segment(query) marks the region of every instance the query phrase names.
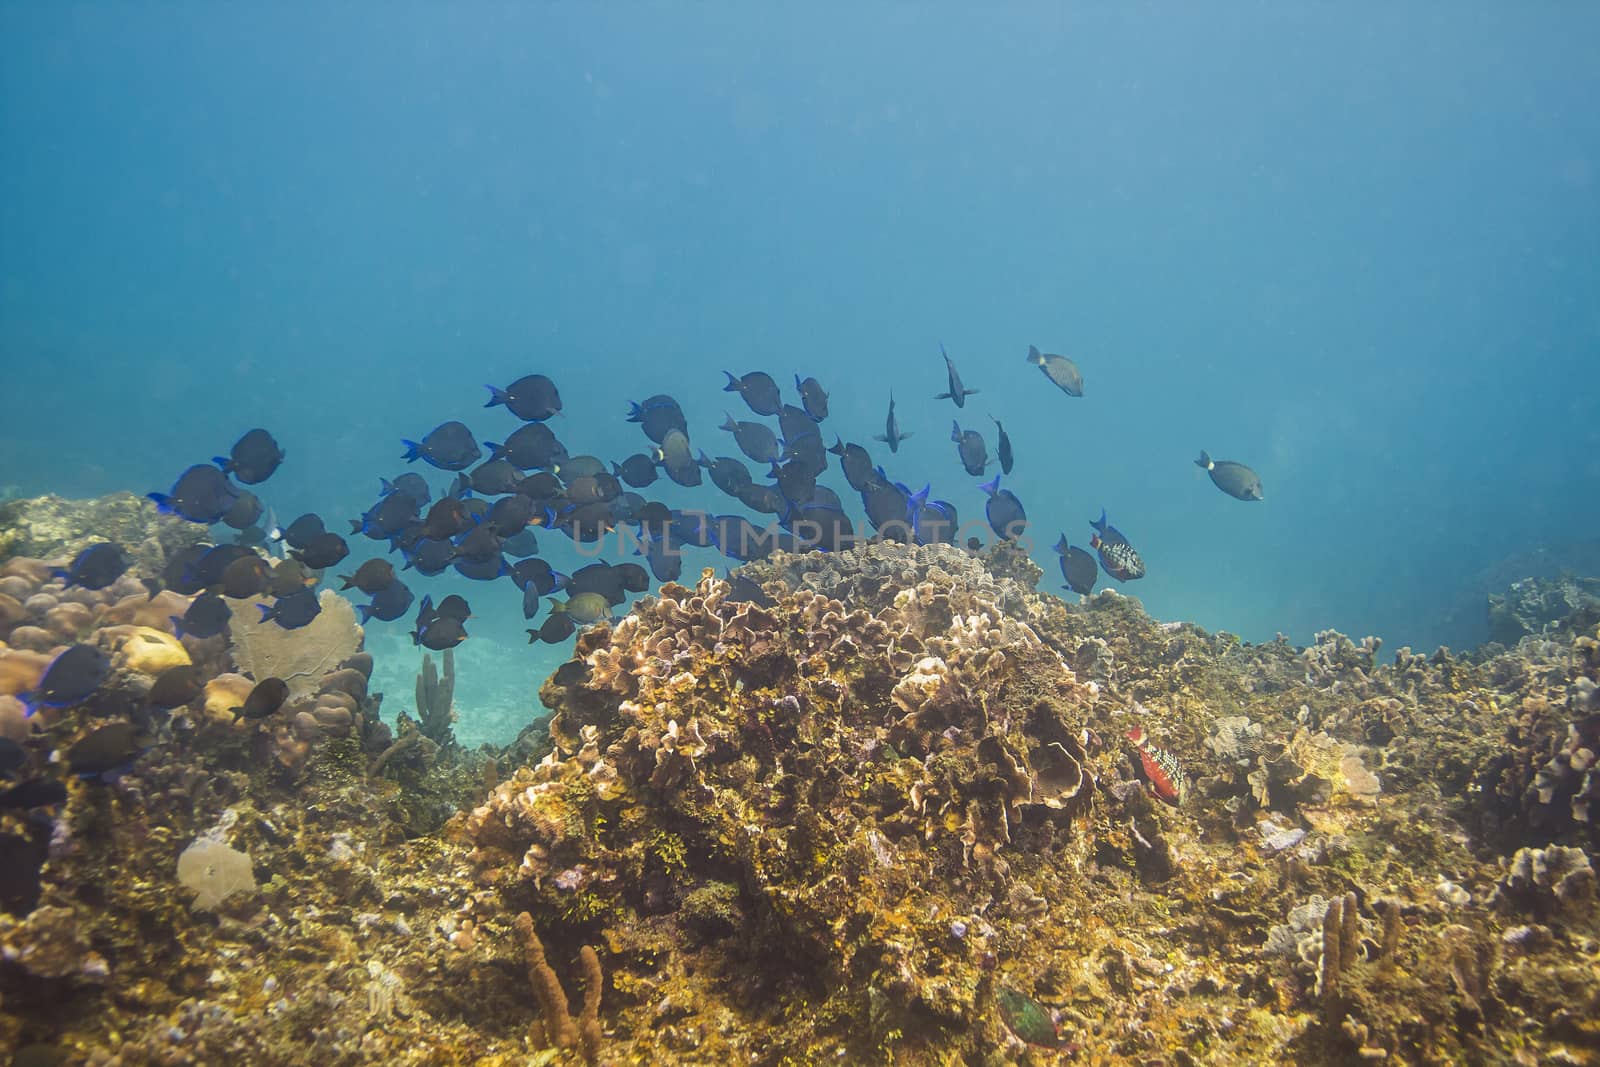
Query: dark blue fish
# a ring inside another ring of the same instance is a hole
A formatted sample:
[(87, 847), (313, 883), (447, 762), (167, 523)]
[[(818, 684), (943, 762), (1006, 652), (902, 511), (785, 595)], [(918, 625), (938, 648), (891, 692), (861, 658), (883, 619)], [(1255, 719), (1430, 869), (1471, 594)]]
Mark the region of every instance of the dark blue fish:
[(541, 374), (530, 374), (518, 379), (503, 389), (488, 385), (491, 395), (484, 407), (504, 405), (520, 419), (530, 422), (542, 422), (561, 411), (562, 405), (557, 388), (551, 379)]
[(226, 474), (215, 466), (196, 465), (189, 468), (179, 477), (168, 494), (152, 493), (147, 495), (163, 514), (175, 514), (189, 521), (206, 524), (219, 523), (237, 501), (239, 491), (230, 483)]
[(295, 550), (294, 556), (308, 567), (319, 570), (336, 565), (349, 555), (349, 547), (343, 537), (331, 532), (325, 532), (309, 539), (303, 548)]
[(262, 595), (271, 587), (272, 569), (267, 559), (253, 554), (232, 561), (222, 572), (220, 590), (225, 597), (240, 599)]
[(687, 423), (680, 406), (672, 396), (657, 394), (640, 403), (631, 403), (627, 421), (639, 423), (650, 440), (660, 444), (669, 430), (676, 429), (687, 434)]
[(249, 431), (238, 440), (232, 448), (229, 457), (215, 457), (214, 461), (223, 472), (233, 475), (240, 483), (248, 485), (261, 483), (272, 475), (286, 455), (271, 434), (264, 429), (257, 428)]
[(869, 453), (861, 446), (853, 443), (847, 444), (836, 436), (836, 443), (828, 451), (840, 458), (840, 467), (847, 481), (853, 490), (860, 492), (866, 488), (872, 475), (873, 463)]
[(924, 501), (913, 517), (913, 533), (917, 544), (953, 543), (959, 526), (958, 516), (954, 504), (941, 500)]
[(730, 588), (728, 595), (729, 600), (740, 602), (749, 602), (761, 607), (770, 608), (776, 606), (776, 601), (755, 581), (741, 574), (730, 573), (727, 578)]
[(506, 459), (492, 459), (473, 469), (468, 476), (470, 488), (474, 492), (487, 496), (497, 496), (516, 493), (522, 477), (518, 469)]
[(307, 513), (294, 520), (289, 526), (277, 531), (277, 537), (291, 548), (302, 549), (314, 538), (327, 532), (321, 517), (313, 513)]
[(990, 526), (997, 536), (1006, 540), (1018, 540), (1027, 526), (1025, 509), (1012, 491), (999, 488), (1000, 474), (990, 482), (979, 486), (987, 494), (986, 515)]
[(502, 554), (508, 557), (518, 559), (535, 555), (539, 550), (539, 545), (533, 529), (526, 528), (502, 540)]
[(419, 517), (419, 506), (415, 498), (404, 492), (391, 492), (384, 496), (357, 520), (351, 520), (351, 533), (360, 533), (373, 540), (384, 540), (394, 537)]
[(452, 538), (470, 529), (474, 524), (465, 502), (456, 497), (445, 497), (433, 504), (423, 521), (421, 531), (424, 537), (432, 539)]
[(797, 547), (801, 550), (839, 551), (851, 547), (855, 539), (854, 526), (837, 504), (823, 502), (815, 499), (793, 509), (787, 517), (789, 528), (798, 542)]
[(722, 456), (712, 459), (702, 450), (699, 454), (697, 463), (707, 471), (714, 485), (723, 492), (731, 496), (736, 496), (740, 490), (752, 483), (753, 479), (747, 467), (738, 458)]
[(435, 618), (422, 628), (412, 633), (414, 643), (432, 650), (440, 651), (452, 648), (464, 641), (468, 635), (461, 620), (446, 616)]
[(914, 434), (908, 433), (902, 433), (899, 429), (895, 413), (895, 403), (892, 391), (886, 421), (885, 435), (876, 435), (874, 439), (888, 444), (892, 453), (897, 453), (900, 443)]
[(738, 446), (745, 456), (758, 463), (774, 463), (780, 458), (781, 450), (777, 435), (764, 424), (736, 420), (729, 413), (720, 429), (733, 433)]
[(485, 562), (500, 555), (501, 539), (492, 528), (486, 525), (480, 525), (462, 535), (456, 542), (455, 559), (473, 562)]
[(567, 577), (553, 570), (549, 563), (541, 559), (523, 559), (511, 568), (511, 578), (517, 585), (525, 590), (533, 588), (541, 595), (547, 595), (564, 586)]
[(101, 542), (83, 549), (66, 569), (56, 568), (51, 572), (54, 577), (64, 578), (67, 586), (77, 586), (91, 590), (99, 590), (113, 583), (127, 571), (130, 561), (119, 545), (109, 542)]
[(0, 810), (20, 810), (59, 805), (68, 801), (68, 790), (60, 780), (40, 778), (27, 780), (0, 792)]
[(401, 440), (405, 450), (403, 457), (407, 462), (414, 462), (420, 458), (437, 468), (448, 471), (459, 471), (464, 470), (480, 459), (482, 452), (467, 426), (458, 421), (447, 421), (432, 430), (420, 442)]
[(715, 542), (709, 514), (702, 511), (694, 510), (685, 510), (675, 513), (670, 532), (675, 543), (700, 547), (709, 547)]
[(402, 582), (396, 579), (372, 595), (372, 599), (369, 604), (357, 606), (363, 625), (374, 618), (382, 621), (393, 621), (402, 617), (409, 608), (413, 599), (412, 591)]
[(264, 509), (259, 499), (252, 492), (240, 491), (233, 505), (222, 517), (222, 523), (233, 529), (242, 531), (254, 525), (261, 516)]
[(972, 430), (962, 431), (958, 422), (953, 420), (951, 440), (958, 444), (958, 456), (966, 472), (973, 476), (981, 476), (988, 462), (986, 446), (981, 434)]
[(737, 377), (725, 371), (728, 381), (723, 391), (737, 392), (743, 397), (752, 411), (759, 415), (769, 416), (777, 413), (782, 403), (778, 388), (771, 376), (761, 371), (753, 371), (741, 377)]
[(406, 558), (407, 561), (402, 569), (414, 568), (425, 577), (431, 577), (443, 572), (449, 566), (455, 555), (455, 545), (448, 539), (425, 538), (417, 542)]
[(35, 689), (23, 695), (26, 718), (42, 707), (58, 709), (76, 706), (95, 692), (110, 674), (111, 664), (109, 657), (96, 646), (84, 644), (76, 644), (63, 651), (48, 665)]
[(399, 475), (392, 481), (380, 478), (382, 496), (397, 493), (403, 494), (414, 500), (419, 510), (431, 502), (431, 491), (425, 479), (415, 472), (407, 472)]
[(337, 576), (343, 580), (341, 591), (355, 588), (368, 595), (375, 595), (395, 582), (397, 578), (392, 564), (385, 560), (371, 559), (361, 564), (353, 574)]
[(1091, 547), (1097, 550), (1101, 565), (1111, 576), (1119, 581), (1130, 581), (1144, 577), (1146, 570), (1142, 558), (1122, 534), (1108, 523), (1104, 507), (1100, 519), (1090, 523), (1097, 533), (1091, 540)]
[(632, 488), (645, 488), (657, 480), (658, 474), (653, 458), (642, 453), (637, 453), (628, 457), (619, 464), (613, 464), (613, 474)]
[(1014, 459), (1011, 442), (999, 419), (990, 416), (996, 424), (998, 437), (997, 454), (1002, 474), (1010, 475), (1013, 467)]
[(574, 478), (567, 485), (567, 497), (570, 502), (577, 504), (607, 503), (617, 498), (622, 492), (621, 482), (606, 471), (595, 474)]
[(821, 445), (820, 431), (816, 423), (802, 408), (787, 404), (782, 404), (778, 412), (779, 424), (779, 433), (787, 450), (795, 448), (797, 442), (806, 437), (815, 437), (820, 449)]
[(240, 559), (253, 558), (254, 554), (250, 549), (233, 543), (208, 547), (191, 564), (186, 572), (186, 577), (190, 577), (202, 588), (214, 587), (223, 582), (227, 569)]
[(822, 421), (828, 416), (828, 395), (815, 377), (802, 378), (797, 374), (795, 378), (797, 391), (800, 395), (804, 409), (813, 421), (818, 422)]
[(791, 505), (798, 506), (808, 503), (814, 495), (816, 487), (816, 475), (801, 461), (796, 459), (782, 465), (773, 465), (769, 473), (780, 492)]
[(763, 483), (753, 483), (732, 494), (744, 505), (757, 513), (775, 515), (783, 514), (790, 507), (781, 492), (774, 486)]
[(948, 391), (937, 395), (934, 399), (952, 399), (957, 407), (964, 407), (965, 396), (978, 394), (978, 390), (964, 388), (961, 379), (944, 347), (941, 342), (940, 349), (947, 367)]
[(618, 564), (613, 567), (621, 576), (622, 587), (626, 592), (639, 593), (647, 591), (650, 585), (650, 576), (645, 569), (637, 564), (629, 562)]
[(540, 628), (527, 630), (530, 644), (540, 641), (550, 644), (559, 644), (572, 636), (576, 629), (576, 623), (567, 613), (551, 613)]
[(914, 536), (910, 527), (911, 511), (911, 495), (903, 486), (885, 481), (879, 481), (862, 494), (863, 503), (868, 519), (875, 531), (888, 540), (904, 541), (911, 540)]
[(505, 460), (520, 471), (551, 469), (568, 458), (568, 450), (549, 428), (541, 423), (528, 423), (511, 433), (503, 443), (483, 442), (490, 451), (490, 461)]
[(658, 582), (675, 581), (682, 574), (683, 560), (682, 553), (663, 538), (650, 540), (645, 549), (645, 558), (651, 573)]
[(172, 620), (175, 633), (180, 637), (211, 638), (223, 633), (231, 616), (231, 610), (222, 596), (214, 593), (204, 593), (192, 601), (182, 618), (173, 615)]
[(1082, 548), (1070, 545), (1063, 532), (1053, 549), (1060, 555), (1060, 565), (1066, 588), (1081, 595), (1088, 595), (1093, 589), (1098, 577), (1098, 568), (1094, 556)]
[(0, 737), (0, 774), (11, 778), (28, 762), (28, 751), (22, 744), (8, 737)]
[(261, 621), (273, 620), (283, 629), (297, 629), (310, 623), (321, 611), (320, 601), (314, 589), (303, 588), (286, 596), (279, 597), (272, 605), (258, 605), (261, 613)]
[(568, 599), (584, 592), (597, 593), (605, 597), (608, 603), (613, 606), (621, 605), (626, 599), (626, 591), (624, 587), (624, 575), (621, 569), (603, 561), (581, 567), (573, 573), (567, 587)]
[[(490, 508), (484, 523), (504, 539), (524, 532), (536, 513), (536, 506), (532, 498), (519, 494), (512, 494), (497, 500)], [(536, 541), (532, 550), (520, 554), (526, 556), (537, 549)]]
[(458, 559), (453, 566), (456, 572), (469, 580), (482, 581), (491, 581), (512, 572), (501, 554), (497, 553), (486, 560), (474, 560)]

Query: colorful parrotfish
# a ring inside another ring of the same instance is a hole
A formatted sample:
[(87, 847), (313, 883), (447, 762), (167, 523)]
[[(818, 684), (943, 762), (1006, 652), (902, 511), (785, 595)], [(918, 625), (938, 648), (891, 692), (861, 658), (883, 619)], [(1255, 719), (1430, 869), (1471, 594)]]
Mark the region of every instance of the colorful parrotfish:
[(1143, 727), (1135, 727), (1125, 735), (1136, 747), (1141, 771), (1155, 796), (1173, 806), (1181, 805), (1187, 790), (1187, 781), (1179, 762), (1170, 752), (1150, 744)]

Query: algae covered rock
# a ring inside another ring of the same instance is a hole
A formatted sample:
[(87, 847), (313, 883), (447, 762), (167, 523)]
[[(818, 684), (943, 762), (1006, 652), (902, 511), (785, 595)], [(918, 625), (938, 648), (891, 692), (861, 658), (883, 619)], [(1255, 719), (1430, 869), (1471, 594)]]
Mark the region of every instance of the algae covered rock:
[(157, 574), (167, 557), (206, 538), (206, 527), (161, 513), (151, 501), (124, 491), (93, 499), (73, 500), (52, 496), (19, 499), (0, 503), (0, 561), (19, 555), (43, 559), (69, 559), (93, 543), (111, 541), (121, 546), (140, 570), (147, 574)]

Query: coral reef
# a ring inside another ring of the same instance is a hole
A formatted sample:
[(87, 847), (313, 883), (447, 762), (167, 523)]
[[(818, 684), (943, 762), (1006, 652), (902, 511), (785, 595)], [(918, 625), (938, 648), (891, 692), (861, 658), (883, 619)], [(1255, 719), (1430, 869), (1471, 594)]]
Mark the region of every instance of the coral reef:
[(1600, 579), (1563, 575), (1555, 578), (1527, 578), (1514, 582), (1503, 594), (1490, 594), (1487, 610), (1490, 640), (1513, 646), (1524, 637), (1561, 629), (1582, 631), (1600, 624)]
[[(65, 783), (64, 804), (0, 814), (0, 1047), (62, 1063), (145, 1064), (891, 1063), (1583, 1063), (1600, 1059), (1600, 918), (1593, 867), (1600, 635), (1577, 618), (1472, 655), (1420, 655), (1326, 632), (1305, 649), (1152, 620), (1135, 601), (1108, 590), (1072, 606), (1032, 590), (1038, 571), (1012, 551), (873, 545), (836, 555), (780, 555), (743, 569), (776, 603), (736, 602), (726, 581), (666, 586), (619, 621), (592, 626), (540, 691), (550, 714), (492, 760), (437, 741), (406, 715), (393, 735), (379, 723), (358, 629), (339, 627), (340, 652), (305, 651), (303, 682), (281, 711), (258, 722), (231, 713), (267, 664), (243, 640), (174, 638), (184, 597), (147, 609), (144, 590), (65, 591), (36, 560), (0, 564), (0, 732), (22, 743), (29, 773)], [(113, 676), (85, 706), (21, 719), (14, 700), (68, 638), (117, 650)], [(167, 714), (143, 707), (155, 670), (183, 655), (202, 673), (206, 692)], [(1141, 729), (1189, 781), (1178, 803), (1158, 799), (1127, 734)], [(107, 726), (139, 741), (127, 768), (101, 778), (71, 774), (72, 755), (105, 745)], [(418, 716), (438, 722), (453, 664), (419, 680)]]
[(175, 517), (162, 515), (151, 501), (122, 491), (90, 500), (72, 500), (51, 496), (0, 501), (0, 561), (17, 556), (51, 560), (69, 560), (81, 550), (96, 542), (115, 541), (146, 573), (156, 574), (171, 555), (205, 539), (205, 528)]

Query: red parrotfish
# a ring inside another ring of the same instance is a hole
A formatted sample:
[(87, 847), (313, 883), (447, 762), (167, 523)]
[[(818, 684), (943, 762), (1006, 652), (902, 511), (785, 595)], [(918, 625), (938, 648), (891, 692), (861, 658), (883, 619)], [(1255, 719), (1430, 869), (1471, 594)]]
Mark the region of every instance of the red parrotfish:
[(1147, 734), (1141, 726), (1127, 732), (1127, 739), (1136, 746), (1142, 773), (1150, 785), (1153, 793), (1160, 799), (1174, 806), (1181, 804), (1187, 789), (1187, 780), (1178, 761), (1170, 752), (1150, 744)]

